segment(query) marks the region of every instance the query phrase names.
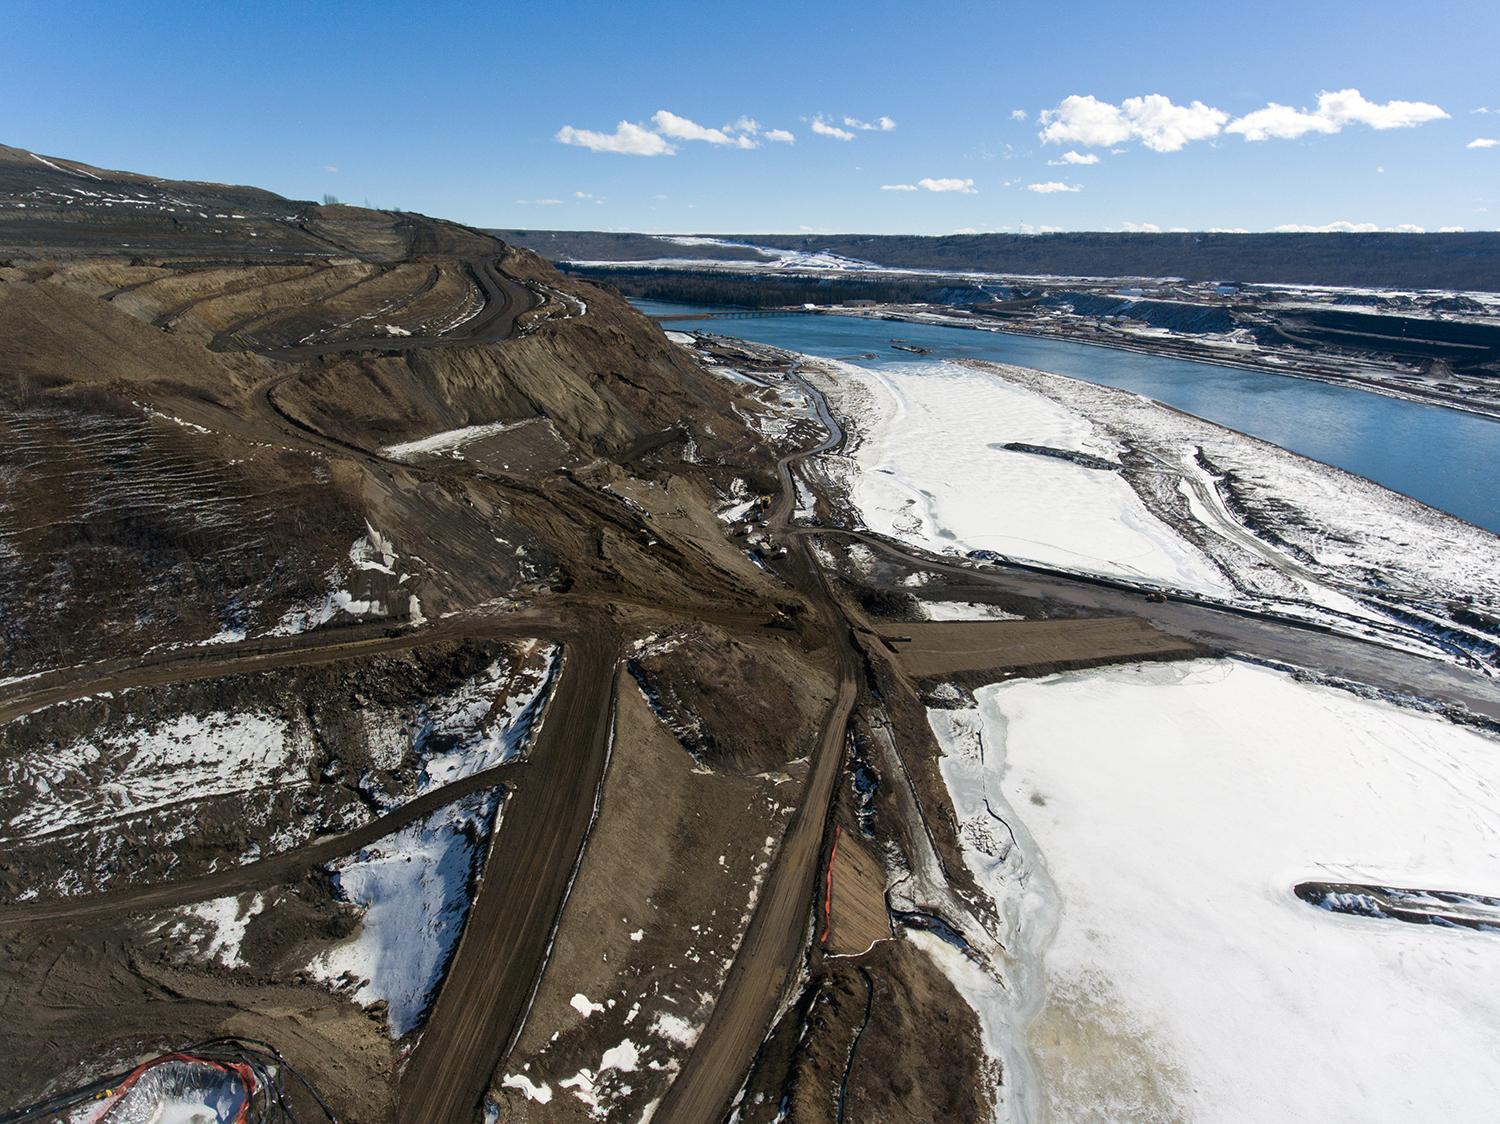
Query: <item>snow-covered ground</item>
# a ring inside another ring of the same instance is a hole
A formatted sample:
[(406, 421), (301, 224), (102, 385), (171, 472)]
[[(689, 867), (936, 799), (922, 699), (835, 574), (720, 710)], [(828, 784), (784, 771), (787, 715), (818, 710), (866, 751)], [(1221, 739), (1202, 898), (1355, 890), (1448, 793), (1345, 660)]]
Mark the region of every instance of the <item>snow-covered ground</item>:
[[(352, 543), (348, 554), (349, 566), (335, 566), (324, 576), (329, 590), (317, 599), (289, 608), (266, 634), (271, 636), (294, 635), (313, 630), (342, 615), (358, 618), (406, 617), (406, 623), (417, 625), (424, 623), (417, 595), (406, 589), (390, 589), (408, 581), (410, 576), (397, 571), (398, 555), (391, 541), (367, 522), (367, 533)], [(370, 578), (371, 573), (378, 573), (391, 581)]]
[(0, 764), (0, 780), (8, 794), (2, 806), (13, 809), (3, 831), (6, 837), (31, 839), (185, 801), (237, 793), (260, 792), (277, 785), (307, 784), (304, 764), (311, 751), (310, 736), (303, 727), (275, 714), (248, 711), (182, 715), (155, 722), (129, 721), (99, 733), (51, 745)]
[(1490, 933), (1331, 914), (1306, 905), (1291, 890), (1302, 879), (1362, 882), (1500, 894), (1500, 742), (1477, 731), (1241, 662), (1205, 660), (1078, 672), (980, 689), (977, 709), (929, 711), (968, 866), (998, 907), (1009, 958), (994, 967), (1008, 988), (1000, 992), (956, 962), (951, 976), (990, 1026), (1009, 1026), (1031, 1055), (1007, 1072), (1033, 1075), (1030, 1089), (1008, 1089), (1011, 1118), (1056, 1120), (1385, 1121), (1488, 1119), (1500, 1078), (1500, 940)]
[(175, 910), (175, 919), (160, 926), (171, 939), (196, 943), (200, 960), (229, 968), (239, 968), (247, 966), (240, 951), (249, 924), (264, 908), (264, 896), (258, 892), (246, 895), (232, 895), (196, 903)]
[(488, 836), (495, 816), (496, 799), (489, 793), (468, 796), (362, 850), (332, 868), (339, 893), (364, 911), (355, 936), (316, 957), (308, 968), (314, 976), (333, 984), (350, 986), (353, 999), (364, 1005), (385, 1001), (390, 1034), (398, 1039), (417, 1027), (441, 979), (450, 954), (461, 933), (469, 905), (469, 887), (482, 853), (479, 843)]
[(526, 641), (515, 660), (501, 658), (451, 692), (431, 703), (420, 717), (413, 745), (422, 763), (421, 791), (446, 785), (503, 763), (520, 751), (540, 719), (557, 669), (559, 647), (540, 641)]
[(416, 460), (424, 456), (443, 455), (462, 460), (464, 447), (477, 441), (542, 420), (537, 418), (529, 418), (516, 421), (503, 421), (467, 426), (439, 432), (420, 439), (384, 447), (381, 451), (383, 455), (399, 461)]
[(984, 603), (935, 600), (924, 600), (919, 603), (923, 612), (928, 620), (935, 621), (1000, 620), (1018, 620), (1025, 619), (1022, 615), (1005, 611), (997, 606)]
[[(335, 985), (351, 985), (353, 999), (365, 1005), (385, 1000), (391, 1036), (400, 1038), (420, 1024), (464, 924), (470, 904), (470, 887), (495, 819), (496, 797), (490, 792), (460, 799), (331, 867), (340, 895), (363, 912), (355, 936), (318, 956), (309, 967), (315, 976)], [(415, 796), (497, 766), (521, 752), (543, 717), (559, 661), (559, 648), (542, 640), (525, 641), (444, 695), (430, 701), (409, 722), (397, 716), (367, 712), (371, 757), (388, 768), (413, 757), (421, 769)], [(381, 811), (400, 805), (404, 798), (370, 786), (366, 793)]]
[(1082, 417), (1035, 392), (953, 363), (907, 364), (874, 370), (840, 364), (817, 383), (834, 399), (836, 412), (852, 421), (858, 436), (849, 488), (855, 506), (870, 529), (937, 552), (989, 551), (1058, 568), (1225, 596), (1233, 590), (1213, 563), (1150, 513), (1120, 473), (1056, 457), (1005, 449), (1012, 442), (1086, 453), (1102, 462), (1115, 462), (1120, 448)]
[(1500, 537), (1348, 473), (1161, 405), (1136, 394), (1044, 372), (990, 363), (905, 364), (876, 370), (811, 360), (805, 369), (851, 431), (848, 451), (821, 461), (869, 529), (932, 551), (960, 555), (983, 550), (1065, 571), (1103, 576), (1307, 619), (1397, 646), (1485, 668), (1500, 669), (1500, 628), (1483, 620), (1500, 620)]

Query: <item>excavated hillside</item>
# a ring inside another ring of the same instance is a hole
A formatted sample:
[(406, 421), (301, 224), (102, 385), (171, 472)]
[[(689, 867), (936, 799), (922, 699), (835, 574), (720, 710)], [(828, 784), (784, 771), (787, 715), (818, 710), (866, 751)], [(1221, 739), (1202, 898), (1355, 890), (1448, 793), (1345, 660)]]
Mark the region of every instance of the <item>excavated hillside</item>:
[[(975, 1017), (946, 979), (911, 948), (885, 946), (865, 961), (880, 978), (880, 1002), (851, 990), (872, 977), (851, 959), (778, 1017), (775, 996), (798, 992), (808, 926), (832, 816), (854, 825), (842, 776), (846, 722), (858, 686), (851, 635), (809, 548), (787, 529), (799, 496), (788, 466), (825, 436), (783, 365), (745, 353), (689, 351), (615, 295), (482, 232), (421, 215), (296, 202), (254, 188), (168, 181), (0, 146), (0, 1058), (0, 1113), (218, 1034), (271, 1042), (344, 1119), (374, 1121), (568, 1120), (642, 1111), (686, 1082), (674, 1120), (731, 1097), (775, 1022), (777, 1051), (755, 1068), (756, 1089), (793, 1088), (806, 1119), (834, 1119), (846, 1099), (876, 1120), (983, 1102)], [(855, 926), (834, 930), (851, 955), (886, 932), (879, 858), (849, 843), (861, 863)], [(605, 1079), (598, 1058), (627, 1035), (640, 1041), (641, 1067), (629, 1084)], [(536, 1100), (509, 1072), (515, 1065), (544, 1081), (594, 1073), (565, 1101)], [(606, 999), (608, 1015), (580, 1024), (581, 988)], [(853, 1081), (850, 1037), (881, 1063)], [(913, 1028), (933, 1018), (951, 1031), (924, 1049)], [(692, 1044), (720, 999), (725, 1025)], [(794, 1046), (816, 999), (818, 1034)], [(843, 1086), (824, 1088), (845, 1056)]]

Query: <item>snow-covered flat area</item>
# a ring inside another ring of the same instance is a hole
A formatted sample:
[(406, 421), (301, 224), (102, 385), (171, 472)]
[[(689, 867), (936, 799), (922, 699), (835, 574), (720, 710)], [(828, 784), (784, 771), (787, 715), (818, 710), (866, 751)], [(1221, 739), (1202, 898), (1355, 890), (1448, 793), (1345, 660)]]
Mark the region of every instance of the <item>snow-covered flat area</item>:
[(469, 886), (495, 816), (496, 798), (483, 792), (462, 799), (364, 849), (332, 868), (339, 893), (363, 912), (357, 932), (350, 939), (319, 955), (308, 967), (313, 975), (330, 983), (351, 986), (353, 999), (364, 1005), (386, 1001), (388, 1027), (393, 1038), (403, 1037), (420, 1023), (460, 935), (469, 905)]
[(1101, 462), (1115, 461), (1120, 447), (1082, 417), (1038, 393), (953, 363), (899, 365), (875, 370), (841, 364), (817, 384), (834, 398), (836, 412), (852, 419), (859, 440), (851, 455), (856, 471), (849, 485), (853, 501), (870, 529), (939, 552), (989, 551), (1053, 567), (1226, 596), (1233, 590), (1213, 563), (1150, 513), (1120, 473), (1064, 459), (1004, 448), (1009, 442), (1081, 452)]
[(849, 428), (847, 450), (822, 459), (824, 470), (870, 530), (931, 551), (960, 556), (982, 551), (1063, 571), (1107, 577), (1318, 622), (1360, 636), (1490, 671), (1500, 671), (1500, 537), (1363, 479), (1122, 390), (1039, 371), (978, 361), (901, 364), (874, 369), (808, 360), (806, 372)]
[(1007, 1090), (1011, 1118), (1059, 1120), (1388, 1121), (1489, 1119), (1500, 1080), (1500, 939), (1493, 933), (1326, 913), (1294, 897), (1291, 886), (1306, 878), (1500, 894), (1500, 741), (1476, 730), (1237, 661), (1203, 660), (1078, 672), (982, 688), (975, 709), (929, 711), (968, 866), (997, 907), (1009, 958), (995, 967), (1008, 990), (951, 972), (988, 1027), (1010, 1025), (1031, 1055), (1009, 1069), (1031, 1087)]

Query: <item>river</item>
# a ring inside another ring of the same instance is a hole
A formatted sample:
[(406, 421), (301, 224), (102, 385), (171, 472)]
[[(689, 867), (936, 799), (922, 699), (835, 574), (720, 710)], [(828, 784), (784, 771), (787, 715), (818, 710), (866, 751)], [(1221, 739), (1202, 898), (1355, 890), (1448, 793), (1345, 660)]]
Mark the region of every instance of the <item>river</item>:
[[(977, 358), (1030, 367), (1135, 391), (1200, 417), (1261, 438), (1308, 457), (1343, 468), (1500, 535), (1500, 421), (1333, 384), (1085, 344), (964, 328), (819, 315), (682, 323), (680, 328), (711, 331), (822, 357), (846, 359), (872, 366), (947, 358)], [(642, 300), (631, 302), (650, 315), (711, 312), (711, 308)], [(891, 349), (893, 337), (930, 349), (928, 357)], [(856, 358), (868, 352), (878, 356), (872, 360)]]

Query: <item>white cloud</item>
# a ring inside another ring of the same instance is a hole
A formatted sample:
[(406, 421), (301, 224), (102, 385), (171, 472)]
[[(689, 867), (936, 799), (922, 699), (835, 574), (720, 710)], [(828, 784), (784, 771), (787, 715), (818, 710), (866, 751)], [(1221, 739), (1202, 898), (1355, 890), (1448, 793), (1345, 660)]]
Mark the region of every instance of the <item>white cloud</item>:
[(1434, 120), (1447, 119), (1450, 115), (1440, 107), (1431, 103), (1396, 100), (1380, 103), (1372, 102), (1362, 96), (1358, 90), (1352, 88), (1334, 92), (1320, 92), (1318, 102), (1318, 112), (1329, 117), (1341, 125), (1351, 123), (1363, 124), (1378, 130), (1412, 127)]
[(1294, 139), (1310, 133), (1333, 134), (1350, 124), (1362, 124), (1378, 130), (1411, 127), (1450, 116), (1440, 107), (1430, 103), (1396, 100), (1380, 103), (1369, 101), (1355, 88), (1331, 92), (1320, 92), (1315, 110), (1297, 109), (1274, 102), (1235, 120), (1225, 127), (1225, 132), (1242, 135), (1247, 141), (1262, 141), (1268, 139)]
[(562, 201), (563, 200), (551, 198), (535, 199), (534, 201), (535, 205), (546, 206), (550, 206), (561, 205)]
[(1019, 233), (1025, 235), (1034, 235), (1058, 233), (1062, 232), (1063, 227), (1054, 225), (1042, 225), (1038, 226), (1027, 223), (1022, 223), (1019, 229)]
[(1023, 109), (1013, 109), (1009, 115), (1011, 120), (1023, 122), (1028, 120), (1029, 115), (1027, 111)]
[(849, 128), (864, 131), (893, 131), (896, 127), (896, 123), (889, 116), (881, 116), (873, 122), (862, 121), (846, 115), (843, 119), (843, 124)]
[(1273, 102), (1230, 123), (1226, 131), (1241, 134), (1248, 141), (1260, 141), (1268, 139), (1295, 139), (1308, 133), (1332, 134), (1340, 127), (1328, 118)]
[(754, 135), (760, 131), (760, 125), (756, 120), (747, 116), (742, 116), (735, 121), (733, 125), (726, 126), (726, 131), (736, 131)]
[(1064, 153), (1056, 160), (1048, 161), (1049, 166), (1078, 165), (1097, 165), (1100, 161), (1100, 157), (1096, 154), (1083, 154), (1071, 150)]
[(336, 165), (329, 164), (324, 166), (323, 171), (330, 173), (338, 173), (339, 169)]
[(1054, 181), (1039, 183), (1033, 183), (1026, 185), (1029, 191), (1040, 194), (1078, 192), (1082, 190), (1081, 186)]
[(666, 110), (659, 110), (651, 117), (659, 133), (674, 139), (686, 141), (699, 141), (711, 144), (729, 146), (744, 142), (741, 146), (754, 147), (754, 142), (747, 137), (734, 138), (721, 129), (705, 127), (691, 120)]
[(1247, 234), (1251, 232), (1246, 228), (1238, 227), (1232, 228), (1210, 228), (1206, 233), (1219, 234)]
[(1040, 115), (1040, 138), (1047, 143), (1072, 143), (1093, 147), (1108, 147), (1135, 140), (1155, 152), (1176, 152), (1195, 141), (1209, 140), (1224, 132), (1243, 136), (1248, 141), (1297, 138), (1309, 134), (1333, 134), (1354, 123), (1379, 130), (1411, 127), (1450, 116), (1442, 108), (1431, 103), (1397, 100), (1380, 103), (1365, 98), (1356, 88), (1320, 92), (1315, 109), (1298, 108), (1273, 102), (1233, 120), (1223, 111), (1196, 100), (1182, 106), (1159, 94), (1124, 99), (1118, 106), (1089, 95), (1071, 95)]
[(1500, 146), (1500, 139), (1481, 137), (1470, 141), (1465, 147), (1468, 149), (1486, 149)]
[(1075, 143), (1093, 147), (1114, 146), (1133, 139), (1158, 152), (1178, 151), (1191, 141), (1207, 139), (1218, 135), (1229, 115), (1197, 100), (1186, 106), (1175, 104), (1163, 95), (1153, 94), (1144, 97), (1128, 98), (1117, 106), (1088, 95), (1072, 95), (1062, 100), (1056, 108), (1042, 111), (1038, 119), (1043, 127), (1039, 135), (1045, 143)]
[(934, 178), (928, 177), (918, 180), (918, 186), (928, 191), (969, 194), (977, 194), (973, 178)]
[(763, 133), (764, 138), (769, 141), (783, 143), (794, 143), (796, 137), (790, 132), (783, 129), (770, 129)]
[(1132, 124), (1133, 134), (1149, 149), (1159, 152), (1176, 152), (1191, 142), (1215, 137), (1228, 119), (1228, 114), (1196, 100), (1187, 106), (1176, 105), (1164, 96), (1155, 94), (1140, 98), (1125, 99), (1121, 108)]
[(955, 235), (971, 235), (979, 233), (978, 229), (974, 227), (962, 227), (955, 229), (952, 233)]
[(1347, 221), (1338, 221), (1322, 225), (1288, 224), (1272, 227), (1272, 233), (1424, 233), (1424, 228), (1411, 224), (1402, 224), (1391, 227), (1383, 227), (1373, 223), (1354, 223)]
[(593, 198), (592, 193), (581, 191), (575, 191), (573, 194), (576, 199), (588, 199)]
[(1141, 233), (1156, 234), (1161, 233), (1161, 229), (1159, 225), (1151, 223), (1146, 223), (1124, 222), (1122, 225), (1123, 231), (1131, 233)]
[(1465, 233), (1465, 228), (1460, 226), (1447, 226), (1439, 228), (1439, 233)]
[(554, 138), (564, 144), (582, 146), (592, 151), (641, 156), (673, 155), (676, 148), (660, 135), (640, 125), (621, 120), (614, 132), (609, 134), (576, 128), (569, 125), (562, 127)]
[(845, 141), (850, 141), (854, 139), (854, 133), (830, 124), (821, 118), (815, 118), (810, 124), (811, 130), (816, 134), (826, 136)]
[(913, 184), (905, 183), (887, 184), (881, 185), (881, 191), (904, 192), (915, 192), (919, 190), (942, 193), (978, 194), (972, 178), (938, 178), (926, 177)]

